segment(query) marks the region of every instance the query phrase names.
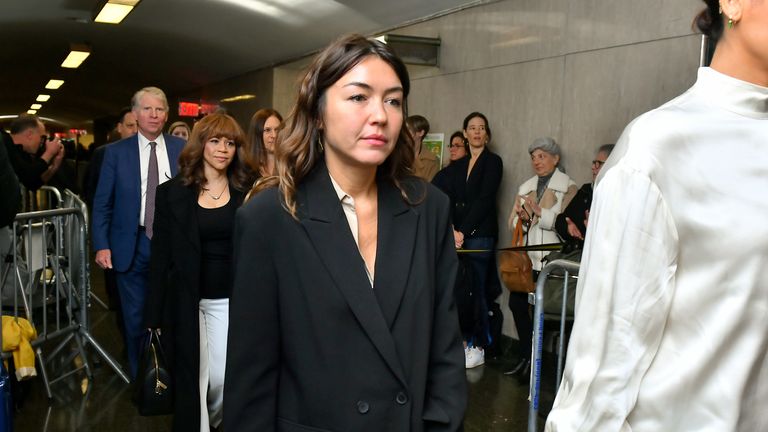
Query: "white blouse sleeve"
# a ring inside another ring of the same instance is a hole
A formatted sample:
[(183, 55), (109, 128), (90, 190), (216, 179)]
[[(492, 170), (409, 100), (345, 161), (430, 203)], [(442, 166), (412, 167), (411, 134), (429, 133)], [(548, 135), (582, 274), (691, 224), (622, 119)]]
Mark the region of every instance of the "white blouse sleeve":
[(673, 219), (659, 189), (646, 174), (620, 163), (607, 171), (597, 187), (590, 214), (588, 231), (577, 290), (576, 315), (564, 376), (546, 427), (546, 431), (621, 431), (630, 430), (626, 420), (635, 405), (641, 380), (657, 352), (670, 308), (675, 284), (678, 236)]

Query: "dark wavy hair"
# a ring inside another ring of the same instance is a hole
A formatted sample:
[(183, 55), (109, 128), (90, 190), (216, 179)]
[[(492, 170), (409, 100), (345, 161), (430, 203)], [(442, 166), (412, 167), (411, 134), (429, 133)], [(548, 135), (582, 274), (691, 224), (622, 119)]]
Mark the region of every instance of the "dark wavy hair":
[(264, 127), (266, 122), (269, 118), (275, 116), (280, 122), (280, 129), (283, 125), (283, 118), (279, 112), (270, 108), (265, 108), (257, 111), (252, 117), (248, 126), (247, 139), (247, 149), (252, 167), (256, 174), (260, 174), (261, 170), (267, 165), (268, 155), (263, 139)]
[(480, 118), (484, 121), (486, 133), (488, 137), (488, 142), (490, 142), (492, 138), (492, 133), (490, 127), (489, 121), (485, 115), (479, 112), (473, 112), (466, 116), (463, 122), (463, 132), (467, 130), (469, 122), (474, 118)]
[(448, 144), (451, 145), (453, 140), (453, 139), (457, 137), (461, 139), (463, 147), (464, 147), (465, 151), (468, 151), (467, 145), (467, 141), (462, 131), (455, 131), (450, 137), (449, 141), (448, 139)]
[[(364, 60), (372, 56), (377, 57), (391, 66), (401, 83), (403, 90), (402, 119), (407, 118), (407, 98), (410, 88), (410, 82), (408, 72), (404, 64), (389, 46), (379, 41), (355, 34), (340, 37), (317, 55), (301, 80), (296, 101), (289, 116), (280, 144), (275, 153), (276, 175), (258, 181), (251, 192), (253, 194), (268, 187), (277, 185), (282, 196), (284, 208), (297, 219), (295, 197), (298, 185), (323, 157), (323, 148), (320, 141), (321, 131), (318, 127), (322, 122), (326, 91), (344, 75)], [(415, 156), (414, 143), (406, 128), (402, 127), (392, 153), (388, 157), (377, 169), (377, 178), (392, 182), (401, 192), (403, 199), (410, 203), (413, 202), (406, 191), (402, 180), (411, 175)]]
[(207, 183), (204, 173), (203, 151), (207, 141), (215, 137), (223, 137), (234, 141), (236, 145), (236, 150), (232, 161), (227, 169), (227, 176), (232, 185), (238, 190), (245, 191), (250, 186), (247, 159), (244, 147), (245, 141), (244, 132), (235, 119), (224, 113), (212, 113), (195, 123), (188, 140), (179, 157), (179, 174), (184, 185), (194, 187), (199, 193)]
[(720, 10), (720, 4), (718, 0), (703, 0), (706, 6), (701, 12), (696, 15), (693, 22), (693, 27), (696, 28), (711, 39), (715, 41), (720, 39), (724, 30), (724, 18)]

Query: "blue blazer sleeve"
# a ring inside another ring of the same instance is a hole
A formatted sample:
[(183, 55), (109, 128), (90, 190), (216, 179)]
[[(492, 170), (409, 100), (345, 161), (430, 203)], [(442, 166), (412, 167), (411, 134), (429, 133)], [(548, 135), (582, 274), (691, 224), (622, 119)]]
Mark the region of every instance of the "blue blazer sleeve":
[(97, 251), (105, 249), (110, 249), (109, 238), (109, 230), (111, 225), (114, 202), (116, 175), (116, 166), (117, 162), (116, 153), (114, 148), (106, 148), (104, 151), (104, 157), (100, 171), (95, 194), (93, 200), (93, 210), (92, 235), (94, 250)]

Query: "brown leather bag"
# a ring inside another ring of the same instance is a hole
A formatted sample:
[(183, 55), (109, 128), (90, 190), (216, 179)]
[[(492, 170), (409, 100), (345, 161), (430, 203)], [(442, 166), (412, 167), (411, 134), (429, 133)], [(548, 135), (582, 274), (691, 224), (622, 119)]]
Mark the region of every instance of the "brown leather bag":
[[(532, 263), (527, 252), (517, 251), (500, 251), (498, 257), (498, 263), (502, 281), (506, 287), (511, 292), (516, 292), (529, 293), (535, 290), (532, 273)], [(513, 234), (512, 247), (516, 247), (523, 246), (523, 236), (522, 221), (519, 217)]]

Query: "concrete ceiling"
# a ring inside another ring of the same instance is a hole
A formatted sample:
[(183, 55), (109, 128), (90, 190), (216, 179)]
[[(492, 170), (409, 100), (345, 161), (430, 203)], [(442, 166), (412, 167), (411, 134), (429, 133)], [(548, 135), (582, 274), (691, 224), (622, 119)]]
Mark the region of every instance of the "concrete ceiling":
[[(488, 1), (482, 0), (145, 0), (119, 25), (92, 23), (92, 17), (99, 0), (3, 0), (0, 16), (0, 41), (3, 57), (0, 73), (0, 115), (16, 114), (26, 111), (40, 93), (50, 94), (51, 98), (37, 114), (66, 126), (82, 126), (93, 119), (113, 114), (128, 103), (134, 91), (144, 86), (156, 85), (170, 94), (178, 94), (251, 71), (293, 59), (317, 50), (339, 35), (348, 32), (373, 34), (430, 16)], [(78, 69), (64, 69), (59, 66), (68, 53), (70, 43), (88, 43), (93, 53)], [(65, 79), (65, 84), (59, 90), (43, 90), (50, 78)]]

